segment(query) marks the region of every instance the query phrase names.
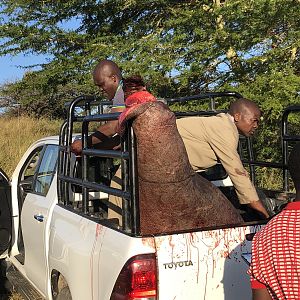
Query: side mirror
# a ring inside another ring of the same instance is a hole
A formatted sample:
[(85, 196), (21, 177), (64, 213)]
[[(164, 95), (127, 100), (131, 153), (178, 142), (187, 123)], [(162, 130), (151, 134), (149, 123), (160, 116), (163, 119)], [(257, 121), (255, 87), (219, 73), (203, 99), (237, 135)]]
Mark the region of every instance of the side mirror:
[(19, 186), (22, 192), (23, 193), (27, 193), (32, 191), (33, 183), (33, 176), (31, 176), (27, 178), (26, 179), (19, 182)]

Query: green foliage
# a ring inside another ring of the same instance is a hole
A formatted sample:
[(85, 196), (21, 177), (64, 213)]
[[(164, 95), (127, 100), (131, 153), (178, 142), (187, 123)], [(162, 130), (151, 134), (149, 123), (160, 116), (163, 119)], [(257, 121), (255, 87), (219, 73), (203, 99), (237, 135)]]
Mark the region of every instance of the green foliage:
[[(256, 100), (265, 113), (257, 143), (266, 147), (258, 153), (259, 158), (265, 159), (280, 158), (280, 150), (274, 153), (274, 143), (279, 150), (279, 128), (282, 111), (287, 105), (299, 103), (299, 90), (300, 2), (293, 0), (251, 0), (247, 1), (235, 0), (197, 0), (185, 1), (163, 0), (146, 1), (126, 0), (69, 0), (61, 1), (3, 0), (0, 9), (0, 34), (1, 40), (0, 55), (24, 53), (43, 54), (50, 55), (49, 63), (42, 65), (40, 71), (26, 74), (20, 82), (5, 85), (2, 89), (2, 95), (14, 98), (26, 112), (37, 116), (46, 115), (53, 117), (61, 117), (64, 102), (81, 93), (90, 94), (96, 92), (91, 79), (91, 71), (96, 62), (104, 58), (114, 59), (122, 68), (125, 76), (138, 73), (145, 77), (149, 84), (150, 90), (159, 97), (178, 97), (210, 91), (236, 90), (248, 98)], [(202, 109), (206, 106), (190, 104), (190, 108)], [(299, 117), (292, 117), (295, 126), (299, 125)], [(224, 109), (230, 100), (226, 101), (219, 106)], [(185, 109), (180, 105), (175, 105), (174, 109)]]
[[(0, 36), (4, 38), (0, 54), (22, 52), (49, 54), (54, 58), (49, 71), (48, 67), (46, 76), (55, 77), (55, 83), (59, 84), (66, 79), (79, 81), (90, 76), (91, 66), (99, 59), (109, 57), (117, 61), (123, 68), (126, 74), (139, 73), (149, 79), (152, 89), (161, 96), (171, 96), (195, 93), (221, 86), (225, 83), (233, 83), (254, 80), (257, 75), (278, 68), (294, 66), (299, 69), (299, 56), (293, 52), (299, 45), (299, 2), (288, 0), (266, 1), (268, 0), (246, 1), (226, 0), (222, 6), (216, 1), (174, 1), (170, 0), (140, 1), (119, 0), (93, 1), (41, 1), (37, 3), (27, 0), (7, 0), (3, 2), (2, 12), (9, 16), (1, 21)], [(77, 27), (65, 30), (63, 23), (77, 20)]]

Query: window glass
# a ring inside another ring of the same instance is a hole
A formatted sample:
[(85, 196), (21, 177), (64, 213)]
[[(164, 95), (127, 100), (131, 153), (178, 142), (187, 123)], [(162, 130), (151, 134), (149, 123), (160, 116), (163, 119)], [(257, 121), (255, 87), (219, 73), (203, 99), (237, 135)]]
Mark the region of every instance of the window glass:
[(22, 180), (26, 179), (31, 178), (33, 177), (36, 171), (39, 161), (42, 151), (43, 147), (38, 147), (40, 148), (35, 149), (31, 156), (30, 160), (29, 160), (26, 168), (24, 171)]
[(55, 171), (58, 154), (58, 146), (56, 145), (48, 145), (43, 155), (42, 160), (36, 175), (35, 185), (34, 187), (34, 191), (41, 194), (46, 195), (50, 187)]

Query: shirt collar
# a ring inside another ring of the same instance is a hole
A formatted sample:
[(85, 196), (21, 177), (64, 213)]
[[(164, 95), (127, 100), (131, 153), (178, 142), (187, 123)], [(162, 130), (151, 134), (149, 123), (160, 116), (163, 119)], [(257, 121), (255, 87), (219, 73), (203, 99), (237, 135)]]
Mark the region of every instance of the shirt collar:
[(123, 86), (123, 82), (122, 79), (119, 83), (118, 87), (114, 96), (112, 100), (113, 102), (113, 106), (124, 106), (124, 95)]

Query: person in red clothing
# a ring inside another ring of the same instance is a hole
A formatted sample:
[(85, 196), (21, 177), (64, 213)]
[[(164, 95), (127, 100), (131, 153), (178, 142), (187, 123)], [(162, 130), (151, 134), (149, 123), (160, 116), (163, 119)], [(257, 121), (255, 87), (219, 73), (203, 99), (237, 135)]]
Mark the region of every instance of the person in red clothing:
[[(123, 87), (125, 99), (125, 108), (119, 117), (118, 124), (116, 130), (121, 136), (126, 128), (126, 118), (128, 114), (134, 106), (145, 102), (149, 102), (156, 101), (156, 98), (146, 90), (146, 85), (143, 80), (141, 76), (135, 75), (123, 79)], [(122, 189), (121, 182), (121, 168), (119, 168), (113, 178), (112, 182), (111, 187), (115, 188)], [(111, 209), (108, 209), (108, 218), (117, 220), (119, 225), (122, 226), (122, 216), (117, 212)], [(122, 199), (116, 196), (110, 195), (109, 202), (110, 202), (119, 207), (122, 208)], [(114, 147), (115, 150), (118, 146)]]
[(126, 124), (126, 119), (132, 110), (135, 110), (137, 106), (146, 102), (153, 102), (157, 101), (156, 97), (146, 90), (146, 87), (143, 80), (139, 75), (135, 75), (123, 80), (124, 82), (125, 106), (126, 107), (124, 111), (120, 114), (119, 118), (119, 122), (118, 133), (121, 134), (124, 132)]
[(259, 232), (254, 237), (252, 243), (252, 260), (248, 271), (251, 281), (253, 300), (286, 299), (290, 300), (295, 299), (300, 299), (300, 205), (300, 143), (297, 143), (289, 155), (288, 168), (296, 190), (296, 199), (288, 204), (279, 214), (269, 221), (267, 225)]

